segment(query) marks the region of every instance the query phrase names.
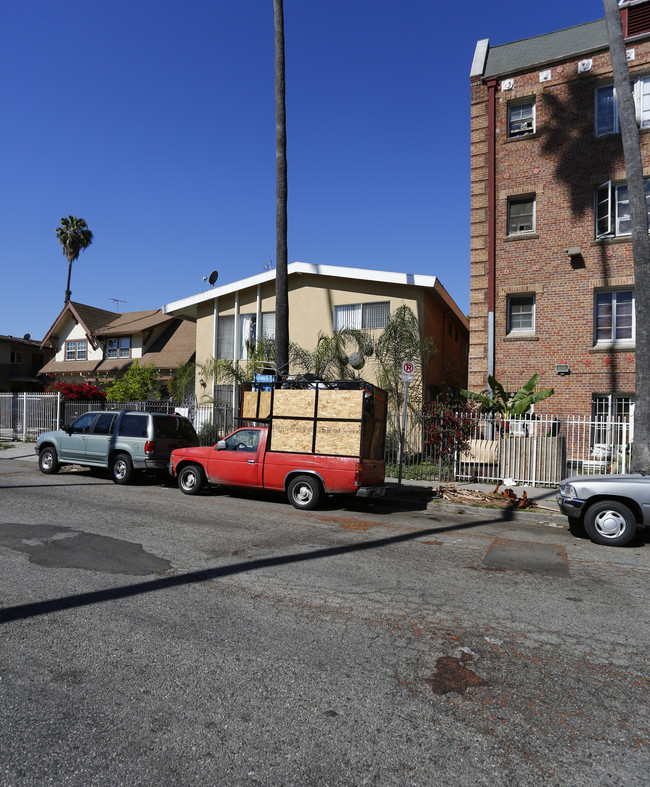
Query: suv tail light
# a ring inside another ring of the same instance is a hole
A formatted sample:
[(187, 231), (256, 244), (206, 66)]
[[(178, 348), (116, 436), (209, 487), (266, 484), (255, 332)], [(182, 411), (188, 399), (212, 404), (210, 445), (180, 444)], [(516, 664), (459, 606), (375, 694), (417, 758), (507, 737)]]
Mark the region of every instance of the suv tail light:
[(155, 451), (155, 442), (153, 441), (147, 441), (145, 444), (144, 451), (145, 455), (149, 456), (153, 456), (153, 455)]

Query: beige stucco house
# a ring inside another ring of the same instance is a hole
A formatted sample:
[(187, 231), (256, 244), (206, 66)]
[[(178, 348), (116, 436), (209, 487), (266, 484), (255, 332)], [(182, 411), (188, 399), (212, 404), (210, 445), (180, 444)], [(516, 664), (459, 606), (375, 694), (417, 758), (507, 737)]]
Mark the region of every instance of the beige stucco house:
[[(290, 340), (308, 349), (316, 347), (319, 331), (328, 334), (345, 327), (364, 329), (379, 334), (397, 308), (405, 304), (417, 315), (423, 335), (433, 338), (437, 349), (425, 373), (425, 388), (447, 385), (458, 388), (466, 386), (469, 338), (469, 322), (436, 276), (431, 276), (295, 262), (288, 265)], [(275, 324), (275, 269), (228, 284), (162, 306), (163, 313), (196, 322), (196, 361), (200, 364), (212, 357), (239, 360), (246, 358), (246, 341), (254, 341), (259, 336), (273, 337)], [(371, 358), (361, 373), (370, 382), (376, 382)]]

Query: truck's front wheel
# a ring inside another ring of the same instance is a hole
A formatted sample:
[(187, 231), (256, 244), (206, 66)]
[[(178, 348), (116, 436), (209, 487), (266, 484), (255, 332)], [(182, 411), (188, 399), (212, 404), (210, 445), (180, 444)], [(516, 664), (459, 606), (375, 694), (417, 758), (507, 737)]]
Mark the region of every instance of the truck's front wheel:
[(205, 484), (205, 476), (202, 468), (197, 465), (188, 465), (182, 468), (178, 476), (178, 486), (183, 493), (189, 495), (196, 495), (200, 494)]
[(288, 488), (288, 497), (293, 506), (302, 510), (308, 510), (316, 508), (320, 501), (322, 494), (322, 489), (319, 481), (315, 478), (305, 475), (300, 475), (290, 481)]

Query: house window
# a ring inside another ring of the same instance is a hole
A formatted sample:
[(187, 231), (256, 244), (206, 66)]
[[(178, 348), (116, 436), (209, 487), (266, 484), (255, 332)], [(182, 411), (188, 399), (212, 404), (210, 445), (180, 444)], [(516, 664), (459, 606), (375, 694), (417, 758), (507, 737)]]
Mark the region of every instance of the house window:
[(65, 361), (86, 360), (87, 356), (87, 340), (77, 340), (75, 341), (66, 341)]
[[(610, 84), (597, 89), (595, 96), (595, 135), (600, 136), (620, 132), (617, 97), (614, 85)], [(650, 127), (650, 75), (633, 80), (633, 89), (637, 122), (641, 128)]]
[(509, 104), (508, 109), (508, 137), (512, 138), (534, 133), (535, 131), (535, 99), (529, 98), (524, 101)]
[[(616, 184), (611, 181), (607, 181), (598, 187), (596, 191), (595, 220), (595, 234), (597, 238), (620, 236), (631, 234), (628, 189), (625, 183)], [(650, 218), (650, 179), (645, 179), (646, 202)]]
[(376, 303), (354, 304), (334, 307), (334, 330), (339, 331), (345, 329), (367, 330), (382, 329), (388, 324), (390, 317), (390, 302), (378, 302)]
[(239, 357), (244, 360), (248, 358), (249, 349), (254, 349), (256, 338), (256, 314), (240, 314), (240, 346)]
[(23, 364), (23, 353), (20, 351), (10, 351), (10, 364)]
[(534, 195), (525, 197), (510, 198), (508, 201), (508, 234), (513, 235), (535, 231), (535, 216), (536, 212)]
[(221, 359), (228, 359), (232, 360), (234, 357), (234, 327), (235, 329), (234, 315), (229, 316), (219, 316), (218, 321), (217, 352), (217, 357)]
[(106, 358), (110, 359), (113, 358), (131, 358), (131, 337), (123, 337), (121, 338), (113, 338), (107, 340), (106, 354)]
[(617, 290), (613, 291), (596, 292), (594, 302), (594, 325), (595, 343), (633, 342), (635, 338), (635, 313), (634, 294), (633, 290)]
[(275, 312), (267, 312), (261, 314), (261, 338), (271, 340), (275, 339)]
[(631, 442), (634, 416), (634, 397), (629, 395), (621, 395), (611, 394), (605, 395), (595, 394), (592, 399), (592, 417), (593, 423), (592, 445), (597, 446), (603, 446), (611, 458), (614, 446), (627, 445)]
[(508, 296), (507, 307), (507, 334), (528, 333), (533, 333), (535, 330), (535, 295), (514, 295)]

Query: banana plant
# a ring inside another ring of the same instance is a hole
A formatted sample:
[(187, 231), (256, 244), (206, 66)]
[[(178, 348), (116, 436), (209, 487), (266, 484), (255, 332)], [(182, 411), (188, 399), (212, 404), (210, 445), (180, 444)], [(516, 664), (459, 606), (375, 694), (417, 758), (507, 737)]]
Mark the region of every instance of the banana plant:
[(521, 416), (529, 411), (532, 405), (542, 401), (554, 394), (554, 389), (550, 388), (537, 391), (535, 389), (539, 381), (540, 375), (535, 373), (520, 389), (513, 394), (508, 391), (507, 385), (503, 386), (492, 376), (488, 376), (488, 382), (493, 396), (482, 393), (477, 393), (465, 390), (460, 392), (463, 396), (478, 402), (488, 409), (494, 412), (499, 412), (506, 418)]

